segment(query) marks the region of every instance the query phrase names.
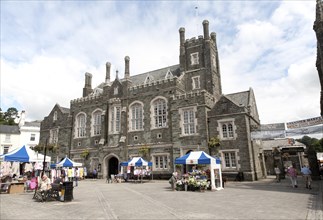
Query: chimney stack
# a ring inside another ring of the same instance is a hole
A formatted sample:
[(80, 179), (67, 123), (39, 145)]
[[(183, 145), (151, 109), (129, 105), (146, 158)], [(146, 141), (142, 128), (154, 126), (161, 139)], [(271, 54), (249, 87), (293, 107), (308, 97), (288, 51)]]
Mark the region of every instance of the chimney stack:
[(127, 56), (123, 59), (125, 59), (125, 78), (128, 79), (130, 78), (130, 72), (129, 63), (130, 59), (129, 56)]
[(204, 37), (205, 40), (209, 40), (209, 22), (206, 20), (204, 20), (203, 23)]
[(93, 93), (92, 86), (92, 74), (87, 72), (85, 74), (85, 85), (83, 89), (83, 97), (84, 97), (88, 96), (92, 91)]
[(106, 64), (106, 76), (105, 81), (106, 85), (108, 83), (110, 83), (110, 74), (111, 64), (112, 63), (108, 62)]

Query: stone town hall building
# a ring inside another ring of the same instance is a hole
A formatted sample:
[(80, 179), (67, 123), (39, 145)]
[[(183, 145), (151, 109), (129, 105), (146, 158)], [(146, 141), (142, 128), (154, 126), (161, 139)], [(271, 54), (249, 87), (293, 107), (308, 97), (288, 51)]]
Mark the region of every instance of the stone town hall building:
[[(213, 137), (217, 137), (221, 140), (219, 155), (222, 160), (222, 170), (224, 176), (234, 176), (239, 172), (243, 172), (245, 180), (256, 180), (265, 176), (264, 159), (261, 146), (257, 141), (252, 141), (250, 134), (252, 130), (257, 128), (260, 124), (255, 97), (252, 89), (227, 95), (222, 94), (220, 67), (215, 32), (209, 33), (209, 22), (205, 20), (203, 24), (204, 35), (197, 38), (185, 39), (185, 28), (179, 28), (179, 64), (136, 75), (131, 75), (130, 64), (130, 58), (126, 55), (124, 78), (119, 80), (118, 75), (114, 81), (110, 81), (110, 62), (106, 63), (106, 76), (105, 81), (96, 87), (92, 89), (92, 76), (89, 72), (85, 74), (85, 84), (83, 90), (83, 97), (71, 100), (69, 109), (56, 104), (50, 113), (41, 124), (41, 143), (55, 143), (59, 148), (58, 154), (59, 158), (69, 155), (73, 160), (84, 163), (88, 170), (99, 169), (99, 176), (104, 178), (108, 175), (117, 173), (120, 162), (126, 161), (135, 156), (142, 156), (153, 163), (153, 174), (155, 179), (169, 176), (175, 168), (174, 160), (190, 151), (201, 150), (208, 152), (208, 140)], [(89, 153), (88, 157), (84, 158), (86, 149)]]

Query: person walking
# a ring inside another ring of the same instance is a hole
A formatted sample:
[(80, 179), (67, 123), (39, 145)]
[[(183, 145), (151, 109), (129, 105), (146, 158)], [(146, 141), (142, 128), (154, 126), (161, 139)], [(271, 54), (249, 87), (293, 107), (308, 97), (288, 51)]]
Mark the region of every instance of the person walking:
[(93, 178), (96, 179), (97, 179), (97, 172), (96, 167), (93, 171)]
[(278, 166), (277, 165), (274, 169), (276, 176), (276, 181), (279, 182), (280, 182), (280, 176), (281, 172)]
[(303, 166), (301, 169), (301, 172), (305, 180), (306, 188), (311, 189), (312, 189), (311, 186), (311, 180), (312, 182), (311, 176), (312, 172), (311, 171), (307, 166)]
[(293, 187), (295, 188), (299, 187), (297, 185), (297, 172), (294, 166), (295, 165), (293, 165), (289, 167), (287, 171), (287, 175), (289, 176)]
[(77, 167), (75, 169), (74, 175), (75, 183), (75, 187), (79, 186), (78, 185), (79, 175), (80, 177), (79, 172), (79, 171)]

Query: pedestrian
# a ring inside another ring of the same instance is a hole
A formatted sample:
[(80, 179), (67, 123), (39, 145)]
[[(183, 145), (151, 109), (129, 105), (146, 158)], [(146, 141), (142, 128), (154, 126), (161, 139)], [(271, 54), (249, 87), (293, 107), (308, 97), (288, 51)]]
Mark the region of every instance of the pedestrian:
[(311, 176), (312, 172), (311, 171), (307, 166), (303, 166), (301, 169), (301, 172), (305, 180), (306, 188), (311, 189), (311, 180), (312, 182)]
[(69, 168), (67, 172), (68, 174), (68, 181), (72, 182), (73, 180), (73, 172), (72, 168)]
[(93, 171), (93, 178), (96, 179), (97, 179), (97, 172), (96, 167)]
[(274, 169), (276, 176), (276, 181), (279, 182), (280, 182), (280, 176), (281, 172), (278, 166), (277, 165)]
[(299, 187), (297, 185), (297, 172), (294, 166), (295, 165), (293, 165), (289, 167), (287, 171), (287, 175), (289, 176), (293, 187), (295, 188)]
[(74, 175), (75, 183), (75, 187), (77, 187), (78, 186), (79, 172), (78, 168), (76, 166)]
[(169, 181), (171, 185), (172, 191), (175, 191), (175, 188), (177, 180), (177, 175), (178, 175), (176, 171), (174, 172), (173, 172), (172, 176)]

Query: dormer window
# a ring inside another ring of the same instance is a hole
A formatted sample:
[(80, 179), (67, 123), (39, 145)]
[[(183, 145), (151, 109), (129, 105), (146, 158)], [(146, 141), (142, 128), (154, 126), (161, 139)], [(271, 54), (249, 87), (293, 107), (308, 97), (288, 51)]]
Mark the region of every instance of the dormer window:
[(148, 84), (152, 82), (153, 81), (153, 77), (148, 74), (145, 80), (144, 84)]
[(165, 79), (169, 79), (173, 77), (173, 76), (172, 72), (168, 69), (168, 70), (165, 76)]
[(200, 76), (194, 76), (196, 77), (192, 77), (192, 86), (193, 90), (196, 89), (200, 89)]
[(196, 53), (194, 53), (190, 54), (191, 58), (191, 65), (195, 65), (199, 64), (199, 56), (197, 51)]
[(117, 95), (118, 93), (118, 87), (115, 87), (114, 90), (114, 95)]

